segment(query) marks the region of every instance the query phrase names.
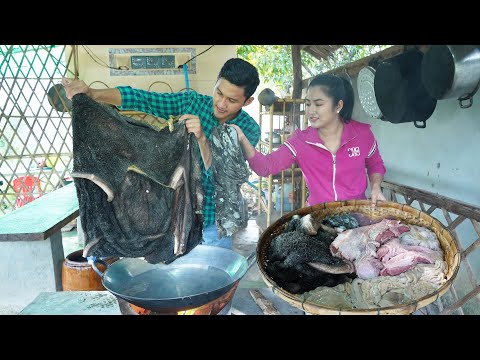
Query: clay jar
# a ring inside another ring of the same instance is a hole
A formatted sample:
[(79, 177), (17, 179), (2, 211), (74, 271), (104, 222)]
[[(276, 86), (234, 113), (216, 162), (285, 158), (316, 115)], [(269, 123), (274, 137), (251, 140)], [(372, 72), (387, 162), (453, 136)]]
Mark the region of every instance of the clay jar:
[[(102, 284), (101, 277), (97, 274), (95, 272), (90, 264), (89, 264), (87, 259), (82, 256), (84, 250), (80, 249), (67, 255), (62, 266), (62, 283), (63, 291), (106, 291)], [(105, 260), (109, 265), (119, 259), (117, 258), (109, 258)], [(96, 266), (103, 272), (106, 270), (105, 266), (101, 263)]]

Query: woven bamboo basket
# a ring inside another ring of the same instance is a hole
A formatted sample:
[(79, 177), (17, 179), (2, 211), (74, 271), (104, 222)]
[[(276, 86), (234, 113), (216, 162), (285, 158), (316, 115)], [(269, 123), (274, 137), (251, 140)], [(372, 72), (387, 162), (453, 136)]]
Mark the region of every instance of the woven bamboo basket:
[[(351, 200), (353, 201), (330, 202), (302, 208), (285, 215), (269, 226), (262, 234), (256, 247), (257, 263), (264, 281), (272, 289), (275, 294), (292, 305), (308, 313), (318, 315), (363, 315), (410, 314), (423, 307), (435, 301), (449, 289), (459, 269), (461, 255), (457, 241), (448, 229), (439, 221), (426, 213), (407, 205), (386, 201), (378, 202), (377, 207), (373, 208), (369, 200)], [(371, 309), (342, 309), (325, 306), (304, 300), (301, 294), (293, 294), (280, 287), (266, 272), (267, 251), (272, 240), (283, 232), (286, 226), (294, 215), (303, 216), (315, 212), (320, 219), (333, 215), (355, 212), (364, 214), (371, 219), (392, 218), (398, 219), (407, 224), (426, 227), (434, 232), (438, 238), (443, 250), (448, 269), (446, 273), (446, 280), (443, 285), (434, 292), (414, 301), (394, 306)]]

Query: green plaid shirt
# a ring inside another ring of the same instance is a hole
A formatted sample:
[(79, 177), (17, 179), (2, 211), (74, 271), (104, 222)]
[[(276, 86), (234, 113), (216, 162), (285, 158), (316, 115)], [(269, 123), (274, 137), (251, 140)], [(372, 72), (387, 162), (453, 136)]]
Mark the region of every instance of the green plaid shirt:
[[(185, 114), (193, 114), (199, 116), (204, 133), (210, 141), (212, 128), (220, 124), (213, 114), (213, 98), (193, 91), (182, 92), (178, 93), (162, 93), (150, 92), (139, 89), (134, 89), (129, 86), (120, 86), (118, 88), (122, 97), (122, 106), (119, 107), (120, 110), (131, 110), (140, 111), (148, 114), (166, 119), (171, 115), (175, 116)], [(212, 172), (211, 168), (206, 172), (202, 158), (200, 157), (203, 184), (204, 188), (204, 227), (215, 222), (214, 188), (212, 178)], [(242, 109), (238, 116), (226, 123), (236, 124), (240, 127), (251, 144), (255, 147), (259, 141), (261, 132), (259, 126), (255, 120)]]

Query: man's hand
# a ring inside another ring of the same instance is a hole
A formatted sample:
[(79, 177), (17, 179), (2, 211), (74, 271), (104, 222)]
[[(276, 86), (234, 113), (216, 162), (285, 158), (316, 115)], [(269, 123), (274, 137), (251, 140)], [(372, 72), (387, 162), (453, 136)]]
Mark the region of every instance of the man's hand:
[(188, 133), (194, 133), (195, 136), (197, 140), (201, 140), (205, 139), (206, 141), (206, 137), (203, 131), (199, 117), (195, 115), (189, 114), (185, 114), (179, 117), (178, 121), (185, 120), (185, 123), (187, 130)]
[(212, 155), (209, 142), (202, 128), (200, 120), (198, 116), (190, 114), (184, 114), (178, 118), (178, 121), (185, 120), (186, 129), (188, 133), (193, 133), (196, 138), (200, 148), (200, 152), (206, 171), (210, 168), (212, 161)]
[(74, 79), (70, 79), (63, 77), (62, 80), (62, 84), (64, 87), (66, 93), (66, 97), (71, 100), (73, 96), (80, 93), (84, 93), (90, 97), (92, 97), (91, 91), (89, 87), (87, 86), (83, 80)]

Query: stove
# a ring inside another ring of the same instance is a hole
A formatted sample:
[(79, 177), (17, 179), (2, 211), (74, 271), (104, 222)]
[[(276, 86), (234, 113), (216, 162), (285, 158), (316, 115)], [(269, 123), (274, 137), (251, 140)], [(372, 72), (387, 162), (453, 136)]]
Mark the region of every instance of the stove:
[(220, 297), (210, 302), (198, 307), (180, 311), (175, 311), (166, 309), (165, 311), (155, 311), (143, 308), (130, 303), (123, 299), (118, 298), (118, 301), (122, 315), (231, 315), (232, 300), (238, 285), (238, 281), (229, 291)]
[(135, 305), (129, 303), (121, 299), (119, 299), (120, 310), (123, 315), (231, 315), (231, 301), (225, 305), (222, 309), (215, 309), (211, 306), (203, 306), (191, 309), (180, 311), (171, 311), (159, 312), (142, 308)]

